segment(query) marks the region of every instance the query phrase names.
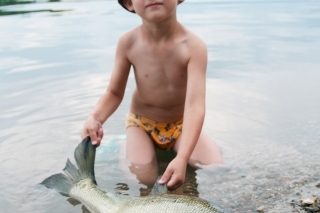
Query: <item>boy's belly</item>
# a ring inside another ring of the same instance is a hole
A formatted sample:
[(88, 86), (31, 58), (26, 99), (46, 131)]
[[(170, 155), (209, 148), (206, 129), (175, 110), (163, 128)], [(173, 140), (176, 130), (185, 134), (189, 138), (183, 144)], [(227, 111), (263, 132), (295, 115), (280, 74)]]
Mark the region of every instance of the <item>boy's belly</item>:
[(183, 117), (184, 109), (184, 97), (183, 100), (179, 100), (179, 98), (176, 98), (171, 100), (167, 98), (164, 98), (162, 102), (158, 100), (160, 99), (155, 95), (153, 97), (151, 92), (151, 96), (148, 96), (148, 98), (142, 98), (138, 93), (136, 89), (133, 93), (130, 107), (130, 111), (135, 114), (152, 119), (152, 120), (162, 122), (174, 122), (179, 120)]

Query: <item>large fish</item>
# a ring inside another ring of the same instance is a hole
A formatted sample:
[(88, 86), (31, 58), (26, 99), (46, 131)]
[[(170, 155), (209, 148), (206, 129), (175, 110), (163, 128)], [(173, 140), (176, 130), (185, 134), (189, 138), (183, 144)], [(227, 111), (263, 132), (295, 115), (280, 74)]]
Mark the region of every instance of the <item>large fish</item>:
[(88, 137), (82, 141), (75, 150), (74, 154), (78, 169), (68, 159), (66, 166), (63, 170), (65, 174), (62, 173), (53, 175), (44, 180), (41, 184), (45, 185), (46, 187), (55, 189), (62, 194), (73, 198), (79, 201), (92, 213), (228, 213), (220, 207), (212, 203), (200, 198), (188, 196), (170, 194), (166, 194), (167, 189), (165, 185), (155, 184), (149, 196), (143, 197), (136, 197), (114, 194), (102, 191), (97, 187), (94, 172), (94, 166), (96, 147), (92, 145), (89, 137)]

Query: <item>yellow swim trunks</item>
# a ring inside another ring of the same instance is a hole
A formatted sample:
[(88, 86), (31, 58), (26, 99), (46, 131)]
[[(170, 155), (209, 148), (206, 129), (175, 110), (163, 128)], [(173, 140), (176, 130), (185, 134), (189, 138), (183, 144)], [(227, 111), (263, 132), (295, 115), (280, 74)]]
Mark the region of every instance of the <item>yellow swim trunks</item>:
[(176, 122), (168, 123), (154, 121), (149, 119), (132, 113), (128, 113), (126, 123), (126, 128), (133, 126), (138, 127), (144, 131), (152, 138), (155, 143), (155, 146), (160, 149), (169, 150), (173, 148), (175, 142), (180, 135), (182, 131), (182, 127), (183, 119), (180, 120)]

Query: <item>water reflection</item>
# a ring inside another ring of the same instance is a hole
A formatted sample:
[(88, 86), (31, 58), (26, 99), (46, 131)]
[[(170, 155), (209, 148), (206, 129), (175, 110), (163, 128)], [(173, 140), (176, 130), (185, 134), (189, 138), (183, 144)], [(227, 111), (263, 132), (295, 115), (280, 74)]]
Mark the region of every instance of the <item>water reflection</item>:
[(25, 4), (37, 3), (40, 2), (38, 3), (51, 2), (61, 2), (61, 0), (49, 0), (45, 1), (45, 0), (43, 1), (39, 0), (41, 1), (33, 0), (0, 0), (0, 6), (14, 5)]
[(0, 6), (13, 5), (19, 4), (23, 4), (36, 3), (36, 2), (35, 0), (31, 1), (25, 0), (0, 0)]
[(72, 10), (59, 10), (45, 9), (41, 9), (39, 10), (28, 10), (14, 11), (10, 11), (0, 10), (0, 16), (17, 15), (19, 15), (31, 13), (47, 12), (54, 13), (58, 13), (70, 11)]
[[(35, 3), (37, 3), (37, 1), (36, 0), (32, 1), (24, 0), (0, 0), (0, 16), (18, 15), (22, 15), (32, 13), (37, 13), (46, 12), (58, 14), (65, 12), (72, 11), (69, 9), (46, 9), (42, 8), (40, 9), (26, 10), (22, 10), (19, 7), (16, 9), (7, 10), (7, 7), (2, 7), (1, 9), (1, 6), (20, 5)], [(62, 0), (49, 0), (46, 2), (59, 2)], [(44, 3), (43, 1), (40, 3)]]

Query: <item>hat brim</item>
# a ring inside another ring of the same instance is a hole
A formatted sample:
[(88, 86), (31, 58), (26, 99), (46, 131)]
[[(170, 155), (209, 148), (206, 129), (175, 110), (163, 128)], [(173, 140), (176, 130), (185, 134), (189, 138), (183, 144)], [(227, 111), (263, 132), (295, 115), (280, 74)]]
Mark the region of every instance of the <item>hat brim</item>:
[[(125, 9), (130, 12), (135, 13), (135, 11), (131, 11), (127, 9), (123, 2), (123, 0), (118, 0), (118, 3)], [(179, 1), (178, 5), (179, 4), (183, 2), (185, 1), (183, 0), (179, 0)]]

